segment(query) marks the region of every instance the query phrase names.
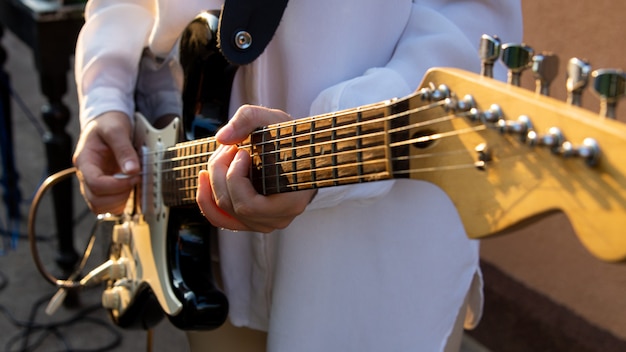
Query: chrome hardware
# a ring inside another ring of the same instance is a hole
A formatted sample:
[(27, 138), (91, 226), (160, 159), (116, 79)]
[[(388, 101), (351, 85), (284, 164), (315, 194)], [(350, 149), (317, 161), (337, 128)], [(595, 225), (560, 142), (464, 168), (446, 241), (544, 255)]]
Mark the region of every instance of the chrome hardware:
[(489, 109), (484, 111), (480, 112), (478, 117), (483, 123), (488, 124), (494, 124), (496, 123), (503, 118), (504, 115), (500, 106), (496, 104), (492, 104)]
[(477, 161), (474, 163), (475, 167), (482, 171), (486, 170), (486, 164), (490, 161), (492, 160), (492, 155), (491, 151), (486, 143), (481, 143), (475, 147), (475, 150), (477, 154)]
[(558, 74), (559, 70), (559, 58), (551, 52), (546, 52), (533, 56), (531, 67), (536, 83), (536, 93), (549, 96), (550, 86)]
[(550, 148), (553, 152), (558, 153), (560, 148), (564, 141), (564, 136), (560, 129), (556, 127), (551, 127), (546, 134), (542, 135), (537, 134), (536, 131), (532, 130), (528, 132), (527, 137), (528, 143), (532, 146), (545, 146)]
[(526, 141), (528, 136), (528, 132), (532, 130), (533, 127), (529, 117), (525, 115), (521, 115), (516, 121), (501, 119), (497, 121), (496, 126), (502, 134), (515, 134), (520, 136), (522, 142)]
[(430, 83), (428, 88), (422, 88), (419, 92), (422, 100), (427, 101), (435, 102), (447, 99), (451, 96), (450, 90), (447, 86), (442, 84), (437, 87), (435, 87), (433, 83)]
[(532, 48), (524, 44), (510, 44), (502, 44), (502, 51), (501, 60), (508, 69), (508, 83), (516, 86), (520, 86), (521, 81), (520, 81), (522, 72), (530, 67), (530, 65), (534, 52)]
[(500, 39), (496, 36), (490, 36), (486, 34), (483, 34), (480, 41), (479, 46), (479, 56), (482, 62), (481, 75), (486, 77), (493, 78), (493, 65), (498, 59), (500, 55), (501, 47), (501, 43)]
[(567, 102), (569, 104), (577, 106), (581, 106), (582, 102), (582, 93), (588, 84), (589, 77), (591, 73), (591, 66), (588, 61), (577, 58), (573, 58), (569, 60), (567, 67), (567, 75), (566, 88), (568, 93)]
[(585, 138), (582, 145), (578, 146), (573, 145), (571, 142), (567, 141), (562, 144), (560, 149), (560, 153), (562, 156), (567, 158), (572, 157), (578, 157), (584, 159), (589, 166), (595, 166), (599, 159), (600, 153), (600, 149), (598, 144), (596, 140), (592, 138)]
[(459, 99), (456, 97), (452, 97), (444, 99), (444, 104), (446, 111), (463, 112), (467, 112), (474, 108), (475, 108), (476, 104), (474, 99), (472, 95), (467, 95), (462, 98), (464, 99)]
[(240, 31), (235, 34), (235, 38), (234, 39), (236, 47), (242, 50), (245, 50), (249, 48), (252, 44), (252, 37), (250, 33), (246, 31)]
[(600, 98), (601, 102), (600, 115), (606, 117), (615, 119), (616, 115), (616, 110), (617, 104), (620, 98), (624, 97), (626, 90), (626, 75), (622, 70), (616, 69), (601, 69), (593, 72), (592, 75), (594, 79), (593, 85), (594, 91)]

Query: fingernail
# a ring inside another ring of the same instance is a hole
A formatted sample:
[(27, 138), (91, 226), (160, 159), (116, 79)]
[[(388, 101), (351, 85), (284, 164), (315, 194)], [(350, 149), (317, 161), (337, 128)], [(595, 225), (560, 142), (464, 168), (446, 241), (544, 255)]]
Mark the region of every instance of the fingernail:
[(138, 168), (137, 164), (133, 161), (129, 160), (130, 161), (126, 161), (123, 166), (123, 172), (127, 174), (133, 173), (137, 171), (138, 169)]
[(217, 139), (220, 140), (224, 141), (225, 139), (227, 142), (232, 135), (232, 129), (227, 125), (217, 131), (216, 136)]

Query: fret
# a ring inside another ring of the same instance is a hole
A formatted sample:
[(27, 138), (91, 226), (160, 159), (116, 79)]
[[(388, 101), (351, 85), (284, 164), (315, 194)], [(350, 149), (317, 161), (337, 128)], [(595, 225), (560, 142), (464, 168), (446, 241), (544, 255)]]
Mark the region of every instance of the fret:
[(362, 115), (360, 111), (356, 111), (356, 120), (357, 124), (356, 129), (356, 135), (357, 137), (356, 142), (357, 156), (356, 154), (357, 162), (357, 174), (359, 177), (359, 182), (361, 182), (363, 174), (363, 155), (361, 151), (362, 146), (361, 131), (361, 127)]
[(266, 147), (267, 138), (266, 140), (267, 134), (262, 132), (261, 137), (262, 135), (261, 148), (261, 159), (263, 167), (262, 166), (261, 172), (262, 170), (263, 187), (263, 191), (266, 192), (268, 187), (267, 186), (266, 182), (268, 181), (268, 166), (266, 165), (271, 165), (270, 158), (269, 160), (270, 155), (268, 150)]
[(281, 166), (280, 164), (283, 159), (281, 156), (281, 150), (280, 146), (281, 140), (281, 128), (276, 128), (276, 134), (274, 139), (273, 148), (273, 153), (276, 157), (274, 161), (274, 165), (273, 169), (274, 175), (274, 183), (273, 187), (277, 189), (281, 188), (280, 182), (281, 174)]
[(205, 139), (196, 141), (184, 142), (178, 144), (167, 151), (164, 158), (167, 162), (166, 170), (167, 178), (164, 178), (164, 203), (169, 206), (195, 204), (195, 193), (198, 187), (197, 178), (199, 171), (206, 167), (209, 157), (209, 153), (215, 150), (216, 143), (214, 139)]
[(332, 133), (331, 137), (332, 143), (331, 145), (332, 161), (333, 170), (332, 168), (333, 177), (333, 181), (334, 185), (338, 185), (337, 154), (338, 151), (337, 146), (337, 134), (336, 130), (337, 124), (337, 118), (335, 114), (333, 114), (332, 119)]
[(313, 155), (316, 155), (315, 140), (316, 142), (315, 133), (315, 120), (311, 118), (310, 132), (309, 137), (310, 135), (310, 146), (309, 144), (310, 152), (309, 151), (310, 159), (310, 174), (311, 184), (317, 189), (317, 182), (316, 184), (317, 179), (316, 168), (317, 170), (316, 160)]
[(296, 124), (292, 124), (291, 129), (291, 136), (292, 134), (291, 143), (291, 157), (292, 161), (290, 170), (285, 170), (291, 173), (292, 177), (291, 178), (291, 183), (295, 185), (294, 190), (299, 190), (298, 181), (299, 179), (297, 173), (292, 171), (297, 171), (297, 145), (298, 147), (297, 138), (297, 131)]
[(388, 140), (385, 117), (388, 113), (385, 105), (370, 109), (324, 115), (319, 117), (292, 121), (288, 124), (272, 126), (263, 131), (264, 138), (254, 137), (261, 146), (253, 148), (262, 154), (253, 163), (252, 178), (253, 184), (262, 186), (258, 189), (263, 195), (300, 189), (318, 188), (391, 177), (388, 147)]

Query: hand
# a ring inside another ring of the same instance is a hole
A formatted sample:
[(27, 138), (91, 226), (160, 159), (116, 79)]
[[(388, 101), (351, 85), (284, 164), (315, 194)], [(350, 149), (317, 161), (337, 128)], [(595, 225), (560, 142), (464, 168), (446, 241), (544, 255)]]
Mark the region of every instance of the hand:
[(262, 232), (269, 232), (287, 227), (296, 216), (302, 213), (315, 194), (315, 190), (310, 190), (277, 194), (266, 196), (257, 193), (248, 177), (251, 160), (247, 151), (238, 149), (236, 145), (246, 139), (256, 128), (275, 123), (291, 120), (290, 116), (284, 112), (256, 106), (243, 106), (235, 114), (228, 124), (221, 129), (216, 135), (217, 141), (221, 144), (211, 157), (208, 164), (208, 171), (201, 171), (199, 175), (199, 186), (196, 198), (199, 206), (203, 213), (214, 226), (235, 230), (242, 230)]
[[(139, 159), (131, 141), (132, 129), (129, 117), (121, 112), (108, 112), (87, 123), (82, 131), (73, 156), (73, 162), (76, 167), (82, 195), (93, 212), (99, 214), (106, 213), (121, 214), (123, 211), (133, 186), (140, 181), (139, 173), (140, 169)], [(115, 177), (116, 173), (128, 176), (123, 178)]]

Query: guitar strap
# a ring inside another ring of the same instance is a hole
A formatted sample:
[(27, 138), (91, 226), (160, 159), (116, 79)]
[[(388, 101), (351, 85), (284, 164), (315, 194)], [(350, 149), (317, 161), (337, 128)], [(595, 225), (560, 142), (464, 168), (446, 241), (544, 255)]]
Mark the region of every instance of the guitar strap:
[(288, 0), (226, 0), (221, 12), (218, 35), (218, 45), (222, 53), (230, 63), (237, 65), (243, 65), (251, 63), (262, 53), (271, 40), (280, 22), (287, 4)]
[(221, 12), (203, 12), (187, 26), (181, 37), (180, 58), (184, 73), (183, 102), (183, 122), (186, 139), (190, 140), (213, 135), (228, 119), (228, 111), (232, 81), (238, 66), (249, 64), (262, 53), (271, 40), (279, 24), (287, 4), (288, 0), (226, 0)]

